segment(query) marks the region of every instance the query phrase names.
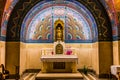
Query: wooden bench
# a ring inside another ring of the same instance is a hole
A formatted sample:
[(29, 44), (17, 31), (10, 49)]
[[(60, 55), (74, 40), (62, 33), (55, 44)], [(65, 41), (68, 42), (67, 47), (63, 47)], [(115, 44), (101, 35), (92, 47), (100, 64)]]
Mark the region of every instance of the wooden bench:
[(2, 63), (0, 66), (1, 69), (0, 76), (1, 79), (0, 80), (8, 79), (9, 77), (9, 71), (5, 69), (4, 65)]

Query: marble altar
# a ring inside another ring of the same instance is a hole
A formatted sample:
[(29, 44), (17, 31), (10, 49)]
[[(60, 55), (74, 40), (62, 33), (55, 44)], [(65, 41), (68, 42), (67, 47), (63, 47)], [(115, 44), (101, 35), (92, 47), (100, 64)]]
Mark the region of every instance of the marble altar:
[[(59, 54), (61, 55), (43, 55), (41, 56), (42, 66), (42, 70), (40, 70), (44, 73), (49, 72), (77, 72), (77, 65), (78, 59), (77, 55), (65, 55)], [(58, 69), (54, 69), (55, 64), (53, 63), (56, 63), (57, 62), (59, 66), (61, 66), (65, 65), (65, 66), (64, 70), (63, 68), (59, 69), (58, 67)]]

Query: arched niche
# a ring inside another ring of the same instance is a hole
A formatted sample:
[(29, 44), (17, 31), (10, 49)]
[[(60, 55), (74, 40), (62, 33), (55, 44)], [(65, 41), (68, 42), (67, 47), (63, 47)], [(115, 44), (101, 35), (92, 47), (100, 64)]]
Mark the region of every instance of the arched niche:
[(59, 19), (55, 21), (54, 26), (54, 40), (57, 41), (64, 41), (64, 22), (61, 20)]
[(63, 54), (63, 45), (61, 44), (57, 44), (56, 47), (56, 54)]

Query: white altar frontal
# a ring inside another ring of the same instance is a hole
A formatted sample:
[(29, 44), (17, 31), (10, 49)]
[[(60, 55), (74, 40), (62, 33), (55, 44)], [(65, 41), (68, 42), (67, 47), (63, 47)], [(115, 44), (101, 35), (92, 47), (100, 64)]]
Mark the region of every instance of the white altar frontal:
[(77, 72), (77, 65), (78, 59), (77, 55), (68, 55), (58, 54), (56, 55), (42, 55), (41, 58), (42, 63), (42, 67), (41, 71), (44, 73), (51, 72), (75, 72), (73, 73)]

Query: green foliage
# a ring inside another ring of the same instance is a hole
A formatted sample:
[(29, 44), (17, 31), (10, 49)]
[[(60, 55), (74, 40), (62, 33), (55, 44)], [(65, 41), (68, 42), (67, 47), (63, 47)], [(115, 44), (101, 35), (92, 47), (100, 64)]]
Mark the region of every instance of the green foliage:
[(83, 69), (83, 73), (86, 74), (88, 73), (88, 68), (84, 65)]

